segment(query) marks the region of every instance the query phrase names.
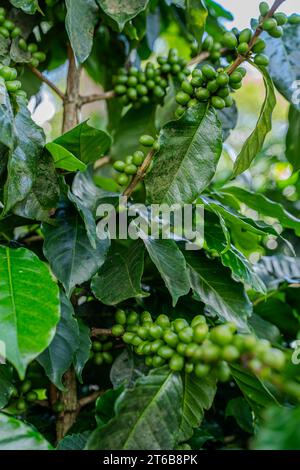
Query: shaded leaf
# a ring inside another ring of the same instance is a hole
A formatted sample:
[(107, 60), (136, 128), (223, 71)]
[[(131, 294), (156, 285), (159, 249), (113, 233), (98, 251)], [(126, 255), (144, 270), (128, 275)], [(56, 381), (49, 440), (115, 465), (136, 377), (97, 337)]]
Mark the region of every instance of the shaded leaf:
[(90, 338), (90, 328), (86, 325), (83, 322), (79, 317), (77, 320), (79, 332), (77, 348), (75, 352), (74, 359), (73, 358), (74, 368), (78, 379), (82, 384), (82, 371), (90, 356), (90, 352), (92, 344)]
[(0, 409), (2, 408), (8, 403), (14, 388), (12, 381), (12, 371), (10, 367), (6, 365), (2, 364), (0, 364)]
[(41, 434), (32, 427), (23, 423), (23, 422), (0, 412), (0, 450), (10, 450), (14, 451), (19, 450), (50, 450), (52, 449), (51, 445), (47, 442)]
[(24, 248), (12, 249), (0, 245), (0, 321), (1, 325), (0, 334), (0, 340), (5, 343), (7, 359), (15, 366), (21, 377), (24, 377), (27, 365), (43, 351), (51, 342), (54, 336), (60, 313), (58, 285), (53, 280), (47, 267), (34, 253)]
[(150, 203), (157, 203), (180, 204), (193, 202), (197, 197), (209, 184), (213, 178), (222, 148), (221, 125), (214, 110), (207, 105), (200, 104), (188, 109), (181, 119), (167, 123), (161, 130), (159, 138), (160, 148), (154, 159), (153, 167), (146, 177), (147, 196)]
[(111, 368), (110, 375), (110, 379), (115, 389), (121, 386), (125, 386), (127, 388), (132, 388), (139, 377), (143, 376), (148, 371), (143, 358), (138, 356), (128, 349), (127, 349), (117, 356)]
[(60, 451), (61, 450), (65, 451), (72, 450), (82, 450), (84, 449), (88, 439), (90, 435), (90, 431), (84, 431), (84, 432), (76, 434), (70, 434), (64, 437), (58, 444), (56, 448), (56, 450)]
[(230, 400), (227, 405), (225, 413), (227, 417), (231, 416), (234, 417), (238, 425), (246, 432), (252, 434), (253, 432), (253, 417), (252, 412), (246, 400), (242, 397), (238, 397)]
[(111, 389), (107, 390), (104, 394), (97, 399), (96, 404), (96, 413), (95, 417), (98, 427), (108, 423), (115, 415), (115, 403), (117, 399), (123, 391), (123, 387), (120, 387), (116, 389)]
[(14, 147), (14, 118), (13, 111), (11, 105), (9, 96), (6, 88), (4, 79), (1, 76), (0, 81), (0, 142), (10, 149)]

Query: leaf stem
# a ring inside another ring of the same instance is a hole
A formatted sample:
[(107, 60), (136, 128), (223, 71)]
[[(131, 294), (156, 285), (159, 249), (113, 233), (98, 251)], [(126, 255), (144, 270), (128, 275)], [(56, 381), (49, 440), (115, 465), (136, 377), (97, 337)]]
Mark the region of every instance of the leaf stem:
[(111, 329), (105, 328), (92, 328), (90, 334), (91, 337), (102, 336), (100, 335), (107, 336), (111, 336), (112, 334)]
[(87, 96), (80, 96), (79, 101), (80, 99), (79, 106), (81, 106), (98, 101), (105, 100), (109, 100), (115, 97), (116, 96), (114, 91), (112, 89), (111, 91), (107, 91), (102, 93), (89, 95)]
[(41, 81), (47, 84), (64, 102), (65, 99), (65, 94), (52, 82), (42, 73), (39, 70), (32, 66), (28, 65), (29, 68), (34, 75)]

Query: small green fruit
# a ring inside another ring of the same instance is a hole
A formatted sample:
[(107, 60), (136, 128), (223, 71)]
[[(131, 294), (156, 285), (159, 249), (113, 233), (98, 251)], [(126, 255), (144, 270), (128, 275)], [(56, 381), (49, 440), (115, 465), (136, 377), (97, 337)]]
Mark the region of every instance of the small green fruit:
[(148, 135), (142, 135), (139, 140), (139, 143), (144, 146), (147, 147), (152, 147), (153, 143), (154, 145), (155, 140), (152, 136)]

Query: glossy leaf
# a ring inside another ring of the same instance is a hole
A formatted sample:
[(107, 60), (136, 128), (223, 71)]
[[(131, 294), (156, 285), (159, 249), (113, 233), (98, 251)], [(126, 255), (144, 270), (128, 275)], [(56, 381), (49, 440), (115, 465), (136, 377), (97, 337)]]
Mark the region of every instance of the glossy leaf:
[(107, 305), (114, 305), (122, 301), (132, 297), (140, 297), (144, 295), (141, 286), (141, 281), (144, 265), (144, 249), (143, 244), (139, 241), (135, 241), (129, 248), (125, 248), (120, 245), (112, 245), (111, 249), (108, 254), (105, 262), (97, 274), (92, 280), (91, 287), (96, 297), (102, 302)]
[(57, 326), (56, 333), (49, 347), (39, 356), (37, 360), (43, 367), (48, 377), (60, 390), (64, 389), (62, 381), (63, 374), (68, 370), (73, 361), (73, 358), (78, 348), (79, 336), (79, 331), (77, 322), (74, 316), (73, 306), (63, 292), (60, 293), (61, 313), (61, 319)]
[(25, 13), (33, 15), (36, 11), (40, 11), (38, 0), (10, 0), (10, 2), (14, 7), (22, 9)]
[(23, 423), (23, 422), (3, 413), (0, 413), (0, 451), (9, 450), (15, 451), (18, 450), (50, 450), (52, 449), (51, 445), (47, 442), (41, 434), (32, 427)]
[(45, 237), (44, 248), (44, 253), (50, 264), (52, 270), (55, 275), (62, 283), (68, 296), (74, 287), (90, 279), (104, 262), (107, 251), (110, 243), (106, 237), (104, 240), (97, 239), (97, 244), (95, 249), (92, 248), (84, 227), (78, 215), (65, 219), (57, 219), (58, 226), (45, 224), (43, 227)]
[(65, 18), (66, 28), (74, 54), (79, 63), (83, 63), (88, 57), (92, 49), (93, 41), (94, 28), (99, 18), (99, 14), (96, 0), (66, 0), (67, 13)]
[(116, 416), (104, 426), (102, 426), (92, 433), (87, 445), (87, 449), (92, 450), (153, 450), (172, 449), (176, 442), (180, 423), (182, 392), (182, 383), (180, 375), (172, 373), (166, 368), (152, 370), (148, 375), (140, 378), (132, 390), (125, 390), (117, 400), (116, 409)]
[(190, 290), (190, 286), (187, 268), (185, 258), (173, 240), (154, 239), (148, 238), (143, 240), (146, 248), (151, 259), (157, 268), (165, 283), (172, 297), (173, 306), (175, 306), (179, 297), (187, 294)]
[(214, 260), (209, 259), (201, 252), (193, 252), (185, 251), (184, 254), (187, 264), (190, 268), (190, 279), (191, 285), (199, 300), (201, 300), (212, 313), (228, 321), (233, 321), (241, 330), (248, 331), (247, 318), (251, 315), (252, 307), (244, 291), (242, 284), (233, 282), (230, 275), (230, 271)]
[(75, 170), (86, 171), (86, 164), (81, 161), (65, 148), (62, 146), (54, 142), (46, 144), (46, 149), (49, 151), (53, 158), (56, 168), (64, 169), (70, 171), (77, 171)]
[(130, 0), (119, 0), (116, 2), (112, 2), (109, 0), (97, 0), (98, 3), (103, 11), (114, 20), (117, 22), (120, 32), (124, 27), (126, 22), (132, 19), (136, 16), (141, 12), (144, 11), (148, 4), (148, 0), (136, 0), (133, 2)]
[(254, 159), (262, 149), (266, 137), (272, 127), (272, 116), (276, 103), (276, 97), (273, 82), (267, 71), (264, 67), (257, 67), (261, 72), (263, 76), (266, 93), (264, 101), (261, 110), (260, 115), (255, 128), (244, 144), (241, 151), (236, 160), (233, 171), (233, 176), (236, 176), (242, 173), (248, 169)]
[(53, 280), (47, 267), (34, 253), (24, 248), (12, 249), (0, 245), (0, 321), (1, 325), (0, 334), (0, 340), (5, 343), (7, 359), (15, 366), (21, 376), (24, 377), (27, 365), (43, 351), (51, 342), (54, 336), (60, 313), (58, 286)]
[(160, 149), (155, 157), (153, 167), (146, 179), (147, 196), (150, 203), (180, 204), (193, 202), (209, 184), (213, 178), (222, 148), (222, 134), (221, 125), (214, 110), (207, 105), (201, 104), (188, 109), (181, 119), (167, 123), (160, 132)]

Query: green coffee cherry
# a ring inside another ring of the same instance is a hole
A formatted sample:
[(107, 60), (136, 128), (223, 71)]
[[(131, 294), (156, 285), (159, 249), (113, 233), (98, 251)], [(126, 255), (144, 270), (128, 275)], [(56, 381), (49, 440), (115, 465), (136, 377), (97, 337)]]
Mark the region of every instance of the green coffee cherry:
[(249, 48), (248, 43), (244, 42), (242, 43), (238, 46), (238, 50), (237, 48), (239, 54), (244, 55), (248, 53), (249, 52)]
[(281, 38), (283, 35), (283, 28), (280, 26), (278, 26), (268, 31), (269, 35), (272, 37), (277, 38)]
[(32, 391), (31, 391), (27, 393), (25, 397), (27, 402), (33, 402), (37, 400), (38, 398), (38, 396), (36, 392)]
[(259, 6), (260, 13), (264, 18), (269, 12), (269, 6), (267, 2), (263, 1), (264, 2), (261, 2)]
[(116, 171), (121, 172), (123, 172), (125, 168), (126, 165), (125, 162), (121, 161), (116, 161), (115, 163), (114, 161), (113, 167)]
[(216, 70), (211, 66), (207, 64), (202, 67), (202, 72), (205, 77), (209, 79), (213, 79), (216, 78), (217, 74)]
[(137, 166), (139, 166), (143, 163), (145, 156), (144, 152), (140, 151), (135, 151), (133, 155), (133, 164)]
[(300, 15), (295, 13), (295, 14), (290, 15), (288, 18), (288, 22), (293, 25), (297, 25), (300, 24)]
[(286, 24), (288, 20), (288, 19), (287, 15), (281, 12), (278, 12), (274, 14), (274, 17), (277, 22), (278, 26), (282, 26)]
[(179, 340), (185, 343), (191, 343), (193, 340), (193, 335), (194, 331), (193, 328), (189, 327), (185, 327), (184, 329), (180, 330), (178, 334)]
[(169, 316), (162, 314), (158, 316), (156, 320), (156, 323), (164, 329), (169, 328), (170, 324)]
[(20, 81), (16, 80), (12, 80), (14, 81), (6, 81), (6, 85), (5, 83), (8, 92), (14, 92), (20, 89), (22, 85)]
[(129, 175), (135, 175), (137, 171), (137, 167), (133, 164), (128, 164), (130, 165), (126, 165), (124, 169), (124, 172)]
[(20, 386), (20, 391), (23, 393), (28, 393), (32, 386), (32, 382), (28, 379), (27, 379), (23, 381)]
[(169, 362), (169, 366), (171, 370), (177, 372), (181, 371), (184, 367), (184, 358), (180, 356), (181, 355), (175, 353), (171, 358)]
[(18, 43), (19, 48), (24, 51), (27, 51), (27, 45), (26, 41), (22, 38), (21, 37)]
[(268, 66), (269, 64), (269, 59), (266, 55), (262, 54), (258, 54), (254, 57), (254, 61), (256, 65), (263, 66)]
[(111, 364), (113, 362), (113, 358), (112, 354), (106, 351), (105, 350), (102, 354), (103, 360), (106, 364)]
[(126, 315), (124, 310), (118, 309), (115, 314), (115, 319), (117, 324), (124, 325), (126, 324)]
[(228, 96), (230, 93), (230, 89), (227, 85), (226, 87), (220, 88), (217, 93), (217, 97), (218, 96), (224, 99), (224, 98), (228, 97)]
[(16, 38), (21, 35), (21, 29), (19, 27), (15, 27), (12, 31), (11, 33), (11, 37), (12, 39)]
[(178, 333), (182, 330), (188, 327), (188, 322), (184, 319), (178, 318), (180, 319), (177, 319), (172, 322), (172, 326), (175, 332)]
[(220, 346), (224, 346), (229, 344), (231, 343), (233, 339), (233, 335), (227, 325), (221, 325), (212, 329), (210, 333), (210, 340), (214, 342), (216, 344)]
[(239, 36), (239, 43), (249, 43), (252, 37), (252, 30), (248, 28), (242, 30)]
[(211, 99), (211, 103), (214, 108), (219, 109), (223, 109), (226, 105), (224, 99), (218, 96), (213, 96)]
[(158, 349), (157, 353), (161, 358), (166, 359), (166, 360), (171, 358), (173, 355), (174, 354), (174, 350), (168, 346), (162, 346)]
[(212, 47), (213, 47), (214, 41), (212, 37), (211, 36), (207, 36), (204, 40), (202, 44), (202, 50), (205, 51), (211, 51)]
[(21, 412), (22, 412), (26, 411), (27, 407), (26, 401), (23, 399), (19, 399), (16, 403), (16, 409)]
[(179, 340), (177, 334), (170, 330), (166, 330), (163, 336), (163, 338), (166, 344), (171, 347), (174, 348), (178, 345)]
[(100, 352), (98, 352), (94, 354), (93, 361), (95, 365), (99, 366), (103, 364), (103, 354)]
[(139, 140), (139, 143), (144, 146), (147, 147), (152, 147), (155, 141), (155, 140), (152, 136), (148, 135), (142, 135)]
[(193, 341), (199, 344), (201, 344), (206, 338), (208, 334), (209, 330), (208, 325), (205, 323), (200, 323), (196, 325), (195, 324), (193, 335)]
[(211, 94), (215, 93), (218, 90), (219, 86), (217, 80), (213, 80), (209, 81), (207, 85), (207, 89), (210, 93)]
[(97, 352), (101, 351), (102, 349), (102, 343), (99, 341), (94, 341), (92, 345), (92, 349)]
[[(189, 81), (188, 80), (184, 80), (181, 84), (181, 88), (186, 94), (191, 95), (193, 94), (193, 87)], [(180, 104), (182, 104), (181, 102)]]
[(117, 179), (118, 184), (121, 186), (126, 186), (129, 182), (129, 177), (125, 174), (121, 174)]
[(277, 21), (273, 18), (269, 18), (263, 22), (262, 26), (265, 31), (269, 31), (277, 27)]
[(114, 325), (111, 330), (113, 336), (118, 337), (122, 336), (123, 335), (125, 331), (123, 326), (116, 324), (118, 325)]
[(208, 100), (210, 96), (210, 92), (205, 88), (200, 87), (198, 88), (197, 88), (195, 92), (196, 96), (199, 101), (206, 101)]
[(221, 87), (222, 87), (226, 86), (229, 82), (229, 77), (227, 73), (223, 72), (221, 73), (220, 73), (216, 79), (217, 84)]
[(4, 38), (8, 38), (10, 37), (10, 33), (8, 29), (7, 30), (4, 26), (0, 26), (0, 36), (1, 34)]
[(239, 83), (242, 81), (243, 77), (240, 72), (236, 71), (234, 71), (230, 76), (230, 80), (229, 78), (230, 84)]
[(15, 26), (13, 22), (9, 20), (5, 20), (3, 24), (3, 25), (6, 29), (11, 31), (12, 30), (13, 30)]
[(203, 364), (199, 363), (195, 365), (194, 369), (195, 375), (199, 378), (203, 378), (208, 375), (209, 371), (210, 373), (210, 369), (209, 365), (205, 364)]
[(223, 36), (222, 38), (222, 42), (225, 47), (229, 49), (234, 49), (237, 47), (238, 43), (236, 36), (231, 32), (226, 32)]
[(44, 62), (46, 59), (46, 54), (44, 52), (38, 51), (39, 52), (34, 52), (32, 55), (34, 56), (32, 57), (36, 59), (40, 62)]

